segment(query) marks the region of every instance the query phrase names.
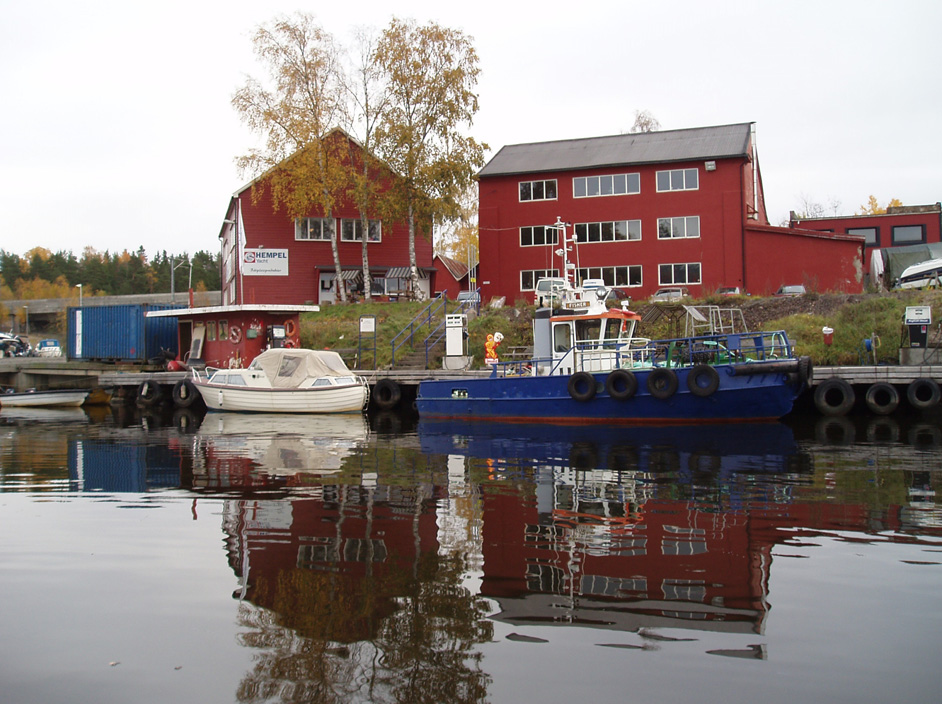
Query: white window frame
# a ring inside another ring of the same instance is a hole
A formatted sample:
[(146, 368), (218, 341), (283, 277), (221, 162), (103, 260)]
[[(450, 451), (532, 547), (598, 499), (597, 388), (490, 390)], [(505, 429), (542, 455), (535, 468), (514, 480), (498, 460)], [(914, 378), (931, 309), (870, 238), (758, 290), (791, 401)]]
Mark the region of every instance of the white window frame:
[[(542, 278), (559, 278), (560, 274), (558, 269), (548, 269), (544, 270), (520, 270), (520, 291), (534, 291), (537, 282)], [(530, 275), (532, 278), (532, 283), (529, 287), (525, 287), (524, 282), (525, 275)]]
[[(593, 267), (582, 267), (577, 270), (578, 279), (582, 281), (589, 279), (602, 279), (606, 286), (618, 288), (634, 288), (643, 286), (643, 271), (641, 265), (621, 265), (617, 266)], [(632, 273), (637, 273), (637, 283), (631, 283)]]
[[(677, 286), (698, 285), (702, 284), (702, 262), (687, 262), (685, 263), (667, 263), (658, 265), (658, 274), (659, 286), (663, 287), (668, 286)], [(671, 273), (670, 280), (665, 280), (663, 276), (663, 267), (671, 267)], [(684, 267), (683, 280), (677, 280), (675, 275), (678, 271), (677, 267)], [(690, 275), (691, 267), (695, 267), (699, 277), (695, 280), (691, 280)]]
[[(557, 228), (550, 226), (541, 226), (525, 226), (520, 228), (520, 247), (527, 247), (556, 246), (559, 242), (559, 232)], [(544, 242), (539, 244), (534, 244), (534, 233), (542, 229)], [(525, 231), (529, 234), (530, 244), (525, 244)]]
[[(336, 221), (332, 218), (298, 218), (295, 222), (295, 241), (330, 241), (332, 232), (336, 226)], [(316, 225), (316, 236), (311, 236), (315, 231)]]
[[(341, 220), (341, 236), (340, 241), (345, 242), (362, 242), (362, 221), (358, 218), (345, 218)], [(382, 226), (380, 220), (368, 220), (369, 234), (368, 243), (380, 243), (382, 240)]]
[(641, 194), (640, 173), (630, 172), (631, 173), (609, 174), (573, 178), (573, 198), (586, 198)]
[[(656, 188), (657, 192), (683, 191), (695, 190), (699, 190), (699, 171), (696, 167), (695, 168), (681, 169), (665, 170), (656, 172)], [(662, 177), (667, 179), (667, 188), (662, 188)]]
[[(699, 216), (681, 216), (675, 217), (658, 218), (657, 236), (658, 240), (680, 239), (700, 238), (700, 220)], [(696, 227), (696, 234), (689, 234), (692, 230), (691, 225), (695, 223)], [(666, 230), (667, 235), (663, 234)]]
[[(523, 181), (518, 182), (518, 196), (519, 202), (528, 202), (554, 200), (558, 200), (558, 188), (557, 179), (547, 179), (543, 180)], [(542, 197), (533, 197), (534, 187), (535, 184), (541, 184), (543, 195)], [(546, 197), (546, 186), (551, 183), (553, 184), (554, 195), (551, 197)], [(524, 186), (528, 186), (529, 197), (524, 198)]]
[[(641, 241), (641, 220), (620, 220), (612, 221), (588, 223), (576, 223), (574, 227), (574, 235), (577, 242), (581, 244)], [(615, 235), (619, 225), (623, 227), (625, 234), (625, 238), (619, 238)], [(598, 232), (598, 239), (592, 239), (593, 228)], [(636, 228), (637, 236), (632, 236), (632, 228)], [(580, 236), (580, 230), (585, 235)]]

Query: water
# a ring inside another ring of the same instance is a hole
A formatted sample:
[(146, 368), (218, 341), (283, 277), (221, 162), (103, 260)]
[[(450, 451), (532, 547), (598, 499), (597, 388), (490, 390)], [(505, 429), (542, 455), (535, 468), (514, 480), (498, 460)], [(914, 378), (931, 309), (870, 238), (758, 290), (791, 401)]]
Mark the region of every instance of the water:
[(601, 701), (936, 702), (942, 682), (942, 509), (935, 493), (942, 479), (942, 432), (938, 416), (805, 421), (747, 426), (620, 429), (417, 422), (400, 416), (307, 418), (181, 412), (149, 414), (107, 409), (0, 412), (0, 703), (47, 702), (572, 702), (592, 697)]

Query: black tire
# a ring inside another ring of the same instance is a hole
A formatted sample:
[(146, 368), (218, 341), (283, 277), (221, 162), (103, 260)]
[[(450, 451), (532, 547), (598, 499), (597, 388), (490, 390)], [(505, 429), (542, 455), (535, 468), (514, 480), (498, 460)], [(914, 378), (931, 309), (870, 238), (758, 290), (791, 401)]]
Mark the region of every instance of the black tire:
[(161, 385), (154, 381), (149, 380), (141, 383), (138, 388), (137, 397), (137, 402), (143, 406), (153, 406), (157, 404), (162, 400), (163, 394)]
[(568, 381), (568, 392), (573, 399), (580, 402), (587, 402), (592, 400), (595, 396), (597, 392), (597, 385), (594, 377), (588, 372), (581, 371), (573, 374)]
[(648, 376), (646, 384), (649, 392), (653, 397), (662, 400), (668, 399), (677, 391), (679, 384), (677, 376), (672, 370), (664, 368), (658, 368), (651, 371)]
[(813, 376), (813, 364), (811, 358), (807, 356), (799, 357), (798, 364), (798, 376), (800, 381), (807, 386), (811, 383)]
[(373, 392), (372, 397), (377, 407), (384, 410), (389, 410), (395, 407), (401, 399), (402, 392), (398, 383), (390, 379), (381, 379), (375, 386)]
[(853, 445), (856, 441), (856, 429), (853, 423), (848, 419), (844, 417), (831, 416), (818, 419), (815, 425), (815, 441), (824, 445), (840, 446)]
[(833, 377), (821, 383), (815, 388), (814, 397), (814, 404), (823, 415), (834, 417), (846, 415), (852, 408), (856, 399), (854, 391), (851, 385), (843, 379)]
[(942, 393), (939, 386), (934, 380), (926, 378), (919, 378), (910, 383), (907, 389), (907, 400), (912, 407), (919, 410), (926, 410), (934, 407), (939, 403)]
[(175, 405), (180, 408), (191, 408), (201, 396), (199, 392), (189, 379), (184, 379), (177, 382), (172, 389), (172, 397)]
[(895, 387), (889, 383), (879, 382), (870, 386), (867, 391), (865, 397), (866, 404), (869, 410), (875, 414), (880, 415), (887, 415), (895, 411), (899, 404), (900, 399), (899, 394)]
[(687, 386), (691, 393), (700, 397), (707, 397), (715, 393), (719, 386), (720, 381), (718, 372), (712, 367), (704, 364), (699, 364), (690, 369), (687, 378)]
[(606, 393), (612, 398), (619, 401), (623, 401), (629, 399), (634, 396), (637, 391), (638, 385), (637, 379), (632, 372), (621, 369), (618, 369), (611, 372), (606, 379), (605, 386)]

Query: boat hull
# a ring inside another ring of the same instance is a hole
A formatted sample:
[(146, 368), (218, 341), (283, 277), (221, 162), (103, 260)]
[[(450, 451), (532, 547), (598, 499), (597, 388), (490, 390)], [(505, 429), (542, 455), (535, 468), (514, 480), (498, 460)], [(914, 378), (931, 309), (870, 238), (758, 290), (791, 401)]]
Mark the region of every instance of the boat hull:
[(570, 376), (537, 376), (499, 377), (453, 380), (428, 380), (420, 383), (416, 404), (420, 417), (469, 419), (496, 418), (518, 422), (536, 421), (566, 423), (685, 423), (742, 420), (771, 420), (780, 418), (790, 412), (802, 385), (795, 374), (785, 373), (773, 366), (765, 373), (758, 364), (744, 373), (730, 365), (713, 366), (719, 378), (717, 388), (709, 393), (692, 391), (687, 382), (693, 368), (672, 370), (677, 382), (676, 391), (664, 398), (656, 397), (648, 387), (648, 377), (654, 370), (634, 371), (638, 390), (628, 398), (615, 398), (606, 389), (607, 373), (592, 373), (596, 391), (590, 400), (577, 400), (570, 392)]
[(82, 390), (54, 390), (6, 394), (0, 395), (0, 407), (79, 407), (84, 403), (89, 393), (87, 389)]
[(266, 388), (258, 388), (213, 384), (195, 380), (194, 385), (201, 395), (208, 410), (245, 412), (308, 413), (355, 413), (364, 411), (368, 397), (368, 389), (365, 385), (353, 384), (345, 386), (296, 389)]

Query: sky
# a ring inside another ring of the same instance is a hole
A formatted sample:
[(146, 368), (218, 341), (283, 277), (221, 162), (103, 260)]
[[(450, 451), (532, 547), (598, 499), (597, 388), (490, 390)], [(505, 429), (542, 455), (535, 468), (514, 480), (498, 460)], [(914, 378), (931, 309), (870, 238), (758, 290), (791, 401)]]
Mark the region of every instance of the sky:
[(834, 214), (854, 214), (873, 194), (882, 205), (894, 197), (909, 205), (942, 202), (942, 92), (940, 88), (942, 5), (938, 0), (882, 2), (866, 0), (767, 1), (613, 0), (547, 4), (495, 2), (456, 3), (359, 0), (353, 4), (303, 1), (171, 0), (156, 4), (97, 0), (0, 0), (0, 249), (21, 255), (36, 246), (81, 255), (87, 246), (99, 251), (215, 252), (230, 196), (252, 178), (237, 171), (234, 159), (259, 143), (231, 106), (231, 97), (249, 76), (264, 78), (250, 39), (257, 26), (297, 11), (310, 12), (338, 42), (351, 48), (357, 27), (384, 28), (393, 16), (457, 28), (471, 37), (480, 59), (479, 110), (469, 134), (489, 145), (488, 158), (503, 145), (619, 134), (630, 130), (637, 110), (649, 111), (665, 130), (753, 122), (770, 221), (777, 225), (812, 202)]

